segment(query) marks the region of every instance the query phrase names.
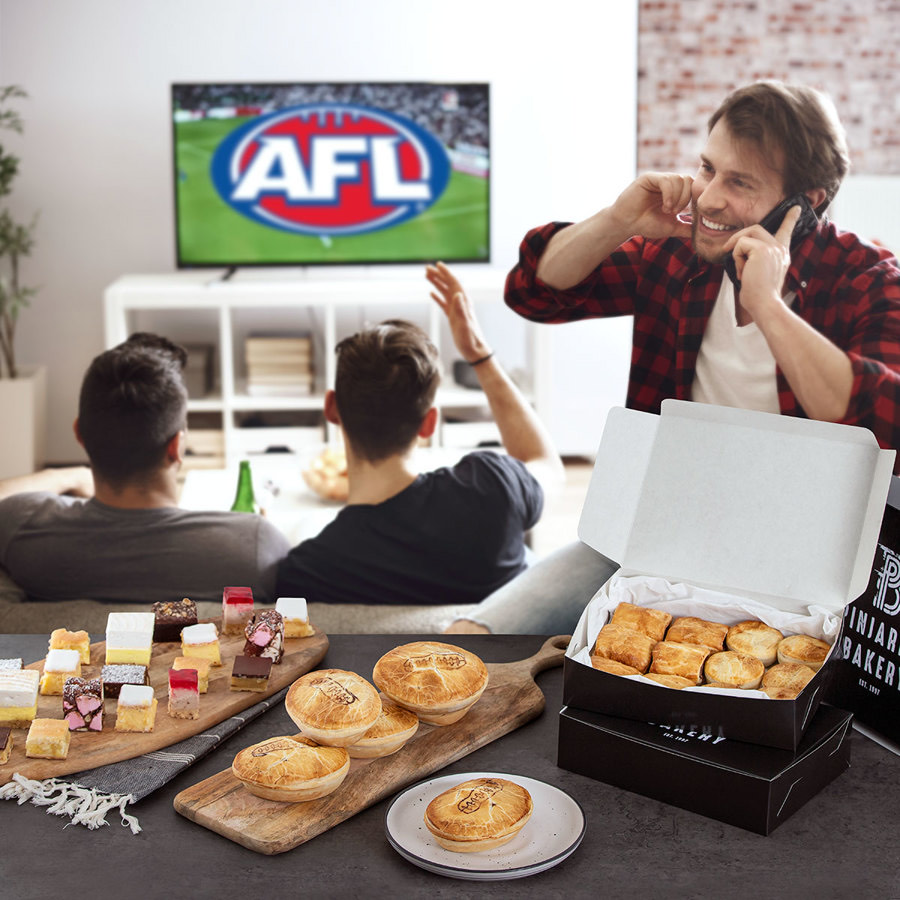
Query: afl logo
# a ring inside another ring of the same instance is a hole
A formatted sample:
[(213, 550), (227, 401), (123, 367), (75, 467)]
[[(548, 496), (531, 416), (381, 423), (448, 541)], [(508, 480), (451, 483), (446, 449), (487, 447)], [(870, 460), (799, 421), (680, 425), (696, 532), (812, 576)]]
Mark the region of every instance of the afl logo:
[(434, 203), (446, 189), (451, 167), (445, 150), (437, 138), (408, 119), (382, 110), (344, 103), (319, 103), (298, 106), (257, 117), (228, 135), (217, 148), (212, 158), (211, 175), (217, 192), (231, 208), (261, 224), (306, 235), (352, 235), (387, 228), (417, 216)]

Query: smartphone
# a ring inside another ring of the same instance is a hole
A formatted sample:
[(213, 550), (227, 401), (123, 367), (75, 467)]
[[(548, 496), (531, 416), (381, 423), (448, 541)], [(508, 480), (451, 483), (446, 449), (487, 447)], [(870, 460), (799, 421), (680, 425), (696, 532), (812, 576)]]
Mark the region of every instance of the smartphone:
[[(789, 209), (797, 205), (801, 206), (801, 213), (791, 237), (790, 247), (792, 251), (799, 242), (817, 227), (819, 220), (806, 195), (802, 193), (798, 193), (781, 202), (768, 213), (759, 223), (764, 228), (773, 235), (776, 233)], [(737, 277), (736, 266), (733, 255), (729, 253), (724, 262), (725, 269), (736, 290), (740, 290), (740, 282)]]

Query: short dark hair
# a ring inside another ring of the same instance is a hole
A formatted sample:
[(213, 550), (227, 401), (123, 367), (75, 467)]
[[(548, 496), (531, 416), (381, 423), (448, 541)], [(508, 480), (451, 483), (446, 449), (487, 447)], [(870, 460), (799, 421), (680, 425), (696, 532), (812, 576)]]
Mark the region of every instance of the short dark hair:
[(427, 412), (431, 408), (440, 378), (438, 351), (422, 329), (407, 321), (394, 319), (363, 330), (339, 342), (336, 348), (337, 362), (335, 389), (337, 407), (346, 436), (355, 453), (368, 461), (377, 462), (406, 449), (415, 439)]
[(186, 426), (187, 392), (181, 376), (188, 357), (183, 348), (160, 336), (141, 332), (133, 335), (125, 342), (96, 356), (83, 378), (79, 401), (79, 432), (95, 473), (113, 486), (120, 486), (157, 468), (163, 460), (166, 447), (173, 436)]
[(709, 132), (720, 119), (724, 119), (732, 136), (753, 142), (769, 159), (783, 158), (783, 188), (787, 196), (817, 188), (826, 189), (826, 200), (815, 209), (820, 216), (825, 212), (836, 194), (849, 168), (849, 157), (845, 133), (833, 104), (828, 96), (808, 86), (765, 80), (742, 87), (729, 94), (708, 121)]

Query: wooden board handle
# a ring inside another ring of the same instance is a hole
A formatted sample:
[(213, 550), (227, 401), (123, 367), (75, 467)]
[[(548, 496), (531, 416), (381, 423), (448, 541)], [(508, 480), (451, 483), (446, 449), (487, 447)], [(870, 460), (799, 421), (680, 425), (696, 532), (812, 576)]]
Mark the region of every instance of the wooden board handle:
[(491, 664), (491, 668), (497, 671), (505, 679), (513, 679), (525, 676), (532, 678), (538, 673), (562, 664), (565, 655), (565, 651), (571, 639), (570, 635), (557, 635), (547, 638), (537, 653), (532, 656), (515, 662)]

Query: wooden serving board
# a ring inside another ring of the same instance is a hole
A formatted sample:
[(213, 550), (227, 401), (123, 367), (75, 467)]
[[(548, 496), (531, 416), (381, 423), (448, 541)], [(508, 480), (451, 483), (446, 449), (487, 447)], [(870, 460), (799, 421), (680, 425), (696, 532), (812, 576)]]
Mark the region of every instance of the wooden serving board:
[(461, 720), (450, 726), (437, 726), (421, 723), (415, 736), (395, 754), (377, 759), (351, 759), (350, 771), (342, 785), (331, 794), (317, 800), (298, 803), (281, 803), (262, 799), (248, 792), (228, 769), (177, 794), (173, 804), (179, 814), (254, 851), (271, 855), (287, 851), (309, 840), (386, 797), (480, 748), (542, 714), (546, 700), (533, 678), (539, 672), (561, 664), (569, 637), (549, 638), (535, 656), (512, 663), (488, 664), (489, 684), (479, 700)]
[[(230, 691), (231, 664), (234, 657), (242, 653), (245, 636), (219, 634), (220, 650), (223, 666), (210, 669), (208, 692), (200, 695), (200, 716), (194, 720), (172, 718), (167, 714), (168, 671), (176, 657), (183, 655), (180, 643), (159, 643), (153, 645), (149, 676), (158, 703), (154, 731), (147, 733), (118, 732), (114, 730), (117, 699), (109, 698), (104, 701), (103, 730), (99, 733), (73, 732), (66, 760), (29, 759), (25, 755), (26, 729), (13, 729), (13, 748), (9, 761), (0, 767), (0, 785), (7, 784), (15, 773), (31, 779), (41, 780), (83, 771), (162, 749), (201, 732), (236, 714), (289, 685), (320, 662), (329, 648), (328, 637), (317, 627), (310, 637), (286, 639), (283, 660), (272, 668), (266, 692)], [(38, 696), (37, 717), (62, 718), (62, 697), (58, 695)], [(91, 644), (91, 665), (82, 665), (82, 677), (99, 677), (105, 658), (105, 641)], [(24, 668), (42, 670), (42, 659)]]

